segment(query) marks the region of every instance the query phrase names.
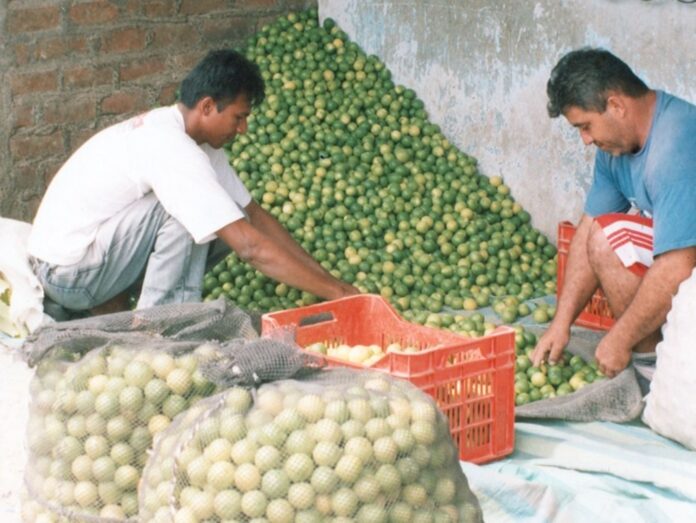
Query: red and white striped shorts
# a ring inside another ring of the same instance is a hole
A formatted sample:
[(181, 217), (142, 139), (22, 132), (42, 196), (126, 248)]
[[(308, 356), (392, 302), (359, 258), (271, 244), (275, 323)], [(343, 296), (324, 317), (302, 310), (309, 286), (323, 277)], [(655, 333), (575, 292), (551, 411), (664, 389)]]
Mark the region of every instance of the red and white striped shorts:
[(612, 213), (596, 217), (595, 221), (600, 225), (609, 243), (625, 267), (637, 275), (642, 277), (653, 263), (653, 224), (652, 219), (637, 215), (630, 215), (619, 213)]

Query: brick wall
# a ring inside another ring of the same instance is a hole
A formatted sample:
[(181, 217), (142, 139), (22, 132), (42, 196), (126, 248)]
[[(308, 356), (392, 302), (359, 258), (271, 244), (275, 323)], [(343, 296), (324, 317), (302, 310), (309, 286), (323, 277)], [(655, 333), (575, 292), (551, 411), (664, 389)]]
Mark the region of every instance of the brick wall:
[(0, 216), (30, 221), (51, 178), (70, 153), (98, 130), (135, 113), (159, 105), (173, 103), (178, 82), (209, 49), (238, 46), (265, 23), (287, 12), (316, 5), (316, 0), (0, 0), (0, 195)]

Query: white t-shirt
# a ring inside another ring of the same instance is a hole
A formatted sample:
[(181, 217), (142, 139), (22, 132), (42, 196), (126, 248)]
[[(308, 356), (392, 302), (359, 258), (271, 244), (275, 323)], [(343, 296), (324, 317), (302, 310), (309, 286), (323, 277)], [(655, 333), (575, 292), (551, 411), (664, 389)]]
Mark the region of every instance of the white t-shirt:
[(251, 196), (230, 165), (224, 151), (205, 144), (199, 146), (185, 131), (183, 116), (177, 105), (156, 109), (105, 129), (92, 137), (75, 152), (62, 167), (51, 182), (38, 210), (29, 240), (28, 251), (34, 257), (56, 265), (70, 265), (80, 260), (94, 240), (100, 224), (152, 190), (164, 208), (188, 230), (197, 244), (213, 240), (215, 231), (245, 216), (243, 209), (251, 202)]

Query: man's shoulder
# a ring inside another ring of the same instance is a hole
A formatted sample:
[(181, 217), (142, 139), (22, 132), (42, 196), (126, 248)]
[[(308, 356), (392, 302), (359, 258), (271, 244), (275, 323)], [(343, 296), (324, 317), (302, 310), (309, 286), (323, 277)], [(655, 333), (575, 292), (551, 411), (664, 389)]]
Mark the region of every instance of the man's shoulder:
[(652, 134), (653, 145), (651, 149), (660, 156), (665, 158), (680, 159), (685, 155), (693, 158), (693, 152), (696, 147), (696, 105), (676, 96), (664, 92), (660, 94), (658, 113), (656, 117)]
[(656, 90), (656, 92), (661, 99), (666, 103), (672, 104), (672, 103), (680, 105), (684, 104), (691, 107), (692, 109), (696, 109), (696, 106), (693, 102), (689, 101), (682, 97), (666, 91), (660, 90)]
[(658, 110), (660, 113), (660, 119), (668, 120), (672, 124), (677, 123), (692, 128), (696, 128), (696, 105), (684, 99), (672, 94), (662, 91), (658, 91)]

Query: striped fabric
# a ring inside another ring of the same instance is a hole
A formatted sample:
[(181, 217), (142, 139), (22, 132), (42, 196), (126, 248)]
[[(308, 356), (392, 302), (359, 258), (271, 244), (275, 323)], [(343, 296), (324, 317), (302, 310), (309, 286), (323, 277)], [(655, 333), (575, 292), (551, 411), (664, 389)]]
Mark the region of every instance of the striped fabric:
[(595, 220), (602, 228), (609, 243), (625, 267), (642, 276), (653, 263), (653, 237), (652, 220), (638, 215), (614, 214), (599, 215)]
[(641, 423), (619, 424), (605, 422), (579, 423), (549, 421), (534, 423), (516, 423), (516, 451), (508, 458), (482, 466), (462, 462), (462, 468), (479, 500), (487, 523), (641, 523), (696, 522), (696, 453), (654, 433)]

